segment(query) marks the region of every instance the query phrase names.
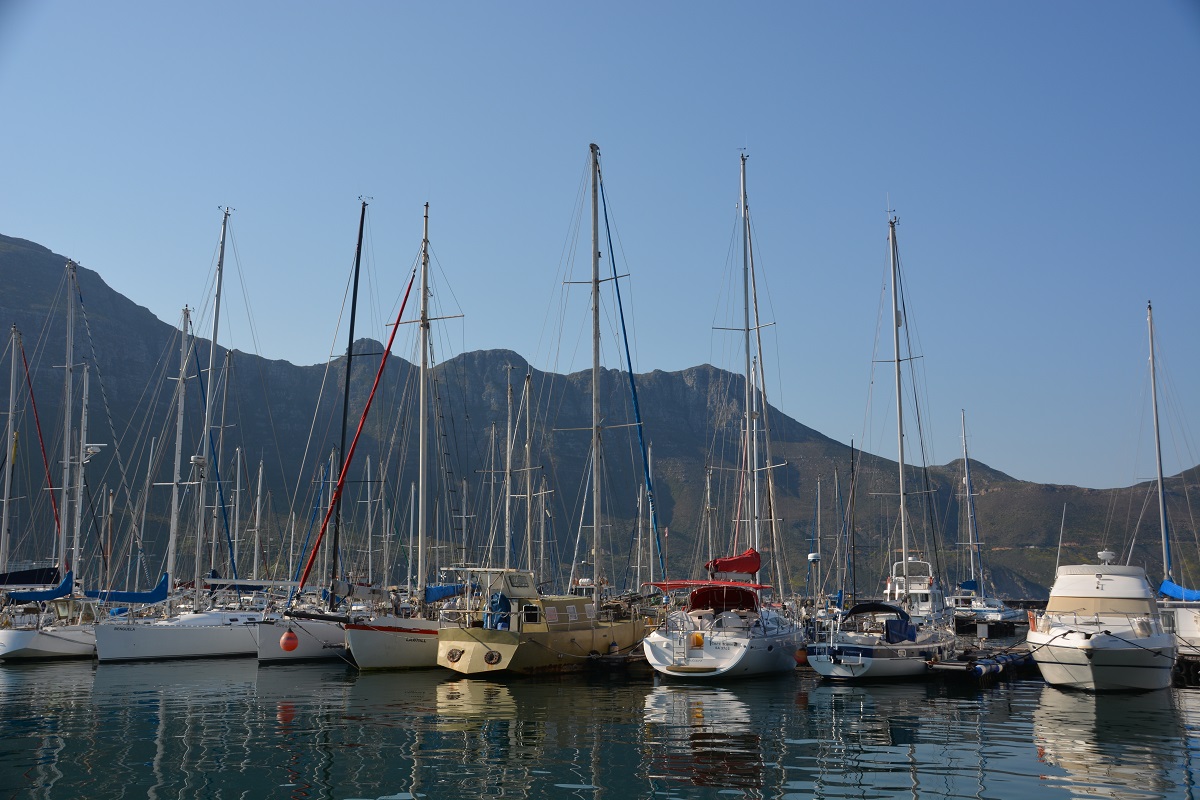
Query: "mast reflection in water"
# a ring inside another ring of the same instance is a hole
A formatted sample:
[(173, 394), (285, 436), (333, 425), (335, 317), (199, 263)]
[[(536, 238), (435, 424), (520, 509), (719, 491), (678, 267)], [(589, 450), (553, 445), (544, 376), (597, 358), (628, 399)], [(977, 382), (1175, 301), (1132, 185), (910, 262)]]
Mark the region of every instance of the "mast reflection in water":
[(717, 684), (657, 683), (650, 669), (499, 681), (469, 679), (441, 670), (362, 674), (336, 665), (259, 666), (250, 659), (209, 662), (0, 665), (0, 798), (476, 798), (855, 798), (1194, 797), (1200, 690), (1174, 689), (1137, 695), (1097, 696), (1051, 689), (1038, 680), (1011, 681), (980, 692), (937, 681), (893, 686), (826, 685), (806, 670), (772, 679)]

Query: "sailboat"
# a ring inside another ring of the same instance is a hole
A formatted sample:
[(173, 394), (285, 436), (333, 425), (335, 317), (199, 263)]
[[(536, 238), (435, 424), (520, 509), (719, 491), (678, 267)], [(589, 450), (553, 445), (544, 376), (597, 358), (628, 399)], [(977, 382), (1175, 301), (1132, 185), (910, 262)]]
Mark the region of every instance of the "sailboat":
[[(466, 576), (468, 585), (477, 586), (486, 606), (443, 610), (437, 644), (437, 664), (464, 674), (500, 672), (521, 673), (555, 672), (580, 669), (601, 656), (629, 653), (645, 637), (644, 619), (622, 607), (601, 603), (601, 588), (594, 578), (573, 587), (567, 595), (541, 595), (533, 570), (504, 567), (468, 570)], [(595, 537), (601, 529), (600, 441), (601, 421), (599, 402), (600, 361), (599, 192), (601, 181), (598, 145), (590, 144), (590, 162), (592, 209), (592, 436), (591, 459), (592, 530)]]
[[(350, 607), (349, 591), (340, 590), (343, 582), (339, 580), (340, 547), (339, 540), (341, 517), (339, 493), (333, 515), (334, 532), (329, 549), (332, 566), (329, 587), (329, 608), (324, 610), (316, 607), (303, 607), (290, 603), (280, 619), (268, 617), (255, 629), (259, 665), (290, 663), (300, 661), (349, 660), (344, 625), (352, 620), (350, 614), (338, 607), (338, 598), (342, 598), (346, 606)], [(361, 203), (354, 264), (350, 312), (343, 384), (343, 397), (339, 454), (345, 455), (355, 327), (363, 238), (368, 204), (364, 198)], [(369, 615), (359, 615), (364, 619)]]
[[(91, 658), (96, 652), (95, 631), (99, 605), (95, 599), (85, 595), (76, 579), (81, 562), (80, 551), (81, 524), (84, 516), (82, 494), (84, 469), (88, 459), (98, 451), (98, 446), (87, 444), (88, 369), (84, 368), (81, 412), (78, 429), (78, 438), (74, 437), (73, 375), (76, 368), (74, 352), (75, 302), (79, 294), (76, 263), (68, 261), (66, 265), (66, 350), (64, 392), (63, 474), (56, 514), (57, 530), (56, 553), (61, 581), (57, 585), (6, 592), (6, 609), (0, 634), (0, 658), (5, 661)], [(12, 444), (12, 410), (15, 402), (17, 338), (14, 331), (9, 422), (5, 448)], [(8, 537), (7, 524), (10, 459), (6, 457), (4, 537)], [(68, 529), (73, 518), (74, 522), (72, 538), (68, 540)]]
[(745, 494), (741, 505), (750, 516), (749, 535), (752, 545), (740, 555), (713, 559), (705, 565), (709, 579), (662, 581), (651, 584), (667, 594), (688, 590), (686, 608), (670, 612), (662, 624), (648, 634), (642, 646), (649, 664), (660, 674), (693, 678), (744, 677), (794, 671), (803, 642), (801, 624), (766, 605), (763, 594), (772, 587), (755, 581), (761, 567), (760, 542), (761, 531), (758, 448), (756, 426), (758, 417), (756, 375), (752, 367), (752, 336), (759, 328), (751, 323), (753, 268), (746, 186), (746, 154), (740, 158), (740, 201), (742, 210), (745, 360), (744, 434), (741, 459), (745, 468), (740, 480)]
[(1184, 678), (1193, 684), (1200, 675), (1200, 591), (1186, 588), (1176, 583), (1173, 568), (1163, 475), (1157, 393), (1154, 333), (1152, 306), (1147, 304), (1147, 320), (1149, 333), (1150, 365), (1156, 464), (1157, 490), (1163, 563), (1163, 580), (1158, 588), (1158, 607), (1167, 629), (1174, 632), (1179, 666), (1184, 668)]
[(427, 591), (426, 547), (428, 526), (427, 495), (428, 430), (429, 314), (429, 206), (426, 202), (420, 260), (421, 272), (419, 325), (420, 353), (418, 396), (418, 524), (416, 605), (410, 609), (398, 610), (365, 620), (354, 620), (345, 623), (345, 641), (359, 670), (430, 668), (437, 666), (438, 638), (438, 621), (431, 605), (437, 599)]
[(967, 532), (968, 579), (959, 585), (959, 592), (946, 598), (953, 611), (957, 627), (975, 630), (977, 625), (1006, 626), (1010, 633), (1014, 625), (1027, 620), (1024, 610), (1010, 607), (999, 598), (987, 595), (982, 559), (982, 547), (979, 537), (970, 468), (964, 410), (961, 412), (963, 445), (963, 486), (965, 517)]
[[(101, 662), (198, 658), (253, 657), (258, 652), (255, 631), (264, 614), (260, 609), (210, 605), (215, 599), (211, 592), (206, 598), (201, 565), (207, 523), (216, 524), (217, 506), (208, 507), (205, 502), (207, 480), (216, 460), (216, 450), (211, 441), (216, 378), (216, 356), (219, 327), (226, 236), (231, 209), (224, 207), (216, 272), (213, 322), (207, 376), (204, 424), (201, 433), (201, 453), (191, 456), (191, 462), (199, 471), (196, 523), (196, 542), (193, 592), (188, 611), (172, 615), (172, 603), (184, 604), (186, 598), (174, 598), (160, 606), (160, 615), (125, 618), (111, 624), (98, 625), (96, 633), (96, 655)], [(181, 350), (181, 369), (177, 418), (176, 476), (172, 502), (172, 525), (168, 548), (167, 572), (173, 575), (178, 523), (179, 452), (181, 437), (183, 387), (188, 351), (186, 327)]]
[(901, 369), (900, 327), (904, 324), (899, 295), (899, 256), (896, 235), (897, 218), (893, 215), (889, 220), (895, 390), (897, 419), (899, 493), (899, 522), (901, 541), (901, 560), (894, 563), (886, 582), (883, 602), (865, 602), (856, 604), (824, 631), (821, 639), (807, 644), (808, 664), (824, 678), (863, 680), (909, 678), (927, 675), (929, 662), (949, 660), (957, 654), (952, 617), (931, 563), (910, 555), (905, 468), (904, 429)]

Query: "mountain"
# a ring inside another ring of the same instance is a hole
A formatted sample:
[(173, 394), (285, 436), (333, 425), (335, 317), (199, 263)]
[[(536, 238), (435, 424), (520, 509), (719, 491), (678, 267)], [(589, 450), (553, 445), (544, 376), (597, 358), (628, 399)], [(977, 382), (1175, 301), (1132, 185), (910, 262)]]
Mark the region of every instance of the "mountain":
[[(516, 352), (493, 350), (460, 354), (433, 367), (431, 473), (437, 566), (442, 570), (462, 554), (464, 540), (503, 548), (505, 448), (512, 385), (514, 550), (538, 548), (543, 524), (552, 534), (550, 556), (559, 564), (595, 560), (614, 582), (637, 578), (624, 566), (633, 546), (642, 473), (627, 377), (617, 371), (603, 370), (600, 388), (605, 415), (603, 477), (609, 489), (607, 545), (598, 553), (572, 552), (590, 468), (591, 372), (556, 375), (535, 370)], [(149, 580), (162, 564), (170, 507), (180, 349), (179, 330), (109, 288), (98, 274), (79, 266), (75, 362), (89, 364), (89, 442), (105, 445), (87, 464), (86, 547), (117, 581), (134, 571)], [(296, 561), (319, 526), (340, 436), (344, 359), (304, 367), (218, 348), (217, 420), (224, 420), (212, 447), (220, 452), (207, 495), (219, 484), (236, 524), (205, 532), (237, 546), (242, 575), (254, 556), (263, 565)], [(725, 554), (728, 520), (739, 514), (730, 504), (741, 417), (742, 378), (706, 364), (675, 372), (655, 371), (636, 376), (644, 429), (652, 454), (658, 516), (669, 573), (695, 576), (710, 556)], [(977, 512), (988, 568), (1002, 595), (1043, 597), (1053, 576), (1061, 529), (1063, 563), (1089, 563), (1103, 545), (1126, 552), (1134, 530), (1133, 560), (1160, 574), (1159, 536), (1148, 484), (1106, 491), (1021, 481), (972, 460)], [(31, 242), (0, 235), (0, 320), (21, 330), (37, 413), (19, 368), (16, 409), (18, 436), (10, 546), (17, 559), (44, 560), (53, 556), (54, 511), (46, 484), (61, 485), (66, 315), (65, 258)], [(822, 484), (822, 570), (835, 570), (838, 525), (833, 496), (835, 481), (848, 504), (853, 468), (855, 545), (859, 592), (876, 593), (895, 553), (896, 463), (860, 453), (769, 407), (777, 508), (764, 513), (779, 520), (787, 579), (800, 588), (807, 578), (818, 479)], [(392, 355), (355, 456), (343, 511), (348, 526), (384, 530), (383, 508), (395, 541), (362, 545), (376, 558), (394, 561), (408, 541), (410, 488), (416, 474), (415, 366)], [(960, 571), (961, 460), (912, 472), (914, 527), (938, 531), (923, 546), (950, 572)], [(182, 468), (186, 483), (191, 455), (198, 452), (209, 343), (199, 333), (186, 372)], [(379, 366), (383, 344), (365, 338), (355, 343), (348, 436), (352, 436)], [(1169, 504), (1180, 515), (1200, 476), (1195, 468), (1171, 479)], [(199, 515), (187, 496), (181, 506), (182, 553), (193, 553)], [(8, 345), (0, 369), (0, 399), (9, 396)], [(75, 427), (81, 405), (82, 368), (74, 376)], [(1181, 552), (1183, 574), (1198, 560)], [(527, 434), (532, 468), (524, 470)]]

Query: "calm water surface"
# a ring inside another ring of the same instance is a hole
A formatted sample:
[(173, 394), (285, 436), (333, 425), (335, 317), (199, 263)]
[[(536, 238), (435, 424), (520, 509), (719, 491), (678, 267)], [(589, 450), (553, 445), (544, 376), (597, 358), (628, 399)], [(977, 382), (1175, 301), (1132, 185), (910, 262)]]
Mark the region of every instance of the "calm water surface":
[(1056, 690), (1035, 679), (1002, 682), (985, 691), (939, 680), (907, 685), (840, 686), (823, 683), (811, 672), (719, 686), (659, 681), (645, 667), (609, 674), (498, 681), (464, 679), (444, 670), (363, 675), (341, 666), (259, 666), (252, 660), (142, 664), (0, 665), (0, 798), (335, 798), (339, 800), (423, 798), (943, 798), (1193, 798), (1200, 751), (1200, 690), (1178, 689), (1132, 696), (1097, 696)]

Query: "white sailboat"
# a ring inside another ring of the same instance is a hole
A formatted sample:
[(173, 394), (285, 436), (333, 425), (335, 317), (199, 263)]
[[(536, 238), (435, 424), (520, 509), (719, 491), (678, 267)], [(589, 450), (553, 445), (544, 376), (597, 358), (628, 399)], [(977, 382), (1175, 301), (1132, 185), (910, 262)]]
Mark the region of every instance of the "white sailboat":
[(959, 591), (946, 599), (954, 614), (957, 627), (965, 626), (974, 631), (979, 624), (1004, 625), (1009, 629), (1016, 624), (1026, 620), (1026, 613), (1021, 609), (1010, 607), (999, 598), (988, 595), (982, 560), (982, 547), (979, 537), (970, 468), (965, 421), (965, 410), (962, 415), (963, 459), (964, 468), (963, 481), (963, 504), (967, 534), (968, 579), (959, 585)]
[(826, 678), (868, 680), (920, 677), (927, 674), (929, 662), (948, 660), (957, 654), (952, 615), (946, 607), (945, 597), (931, 563), (910, 555), (905, 470), (905, 438), (901, 373), (902, 356), (899, 333), (904, 320), (899, 299), (899, 257), (896, 236), (897, 218), (889, 218), (889, 241), (892, 294), (894, 362), (898, 444), (899, 502), (898, 514), (901, 540), (901, 560), (894, 563), (886, 582), (884, 602), (859, 603), (835, 621), (807, 649), (808, 664)]
[[(341, 494), (333, 502), (337, 507), (333, 513), (334, 534), (329, 549), (332, 571), (329, 583), (329, 608), (324, 610), (312, 604), (310, 608), (295, 604), (295, 597), (279, 619), (268, 617), (257, 628), (256, 635), (258, 660), (260, 665), (283, 664), (301, 661), (350, 660), (344, 627), (352, 618), (349, 612), (352, 606), (348, 593), (339, 590)], [(362, 247), (368, 203), (364, 198), (361, 203), (353, 272), (351, 302), (345, 363), (339, 456), (344, 458), (346, 451), (346, 436), (350, 401), (349, 397)], [(343, 600), (344, 608), (338, 608), (338, 598)], [(363, 613), (358, 616), (364, 619), (370, 615)]]
[(345, 622), (345, 640), (355, 663), (360, 670), (430, 668), (437, 665), (438, 621), (431, 611), (426, 595), (426, 543), (428, 520), (427, 503), (428, 419), (429, 324), (429, 208), (426, 202), (421, 253), (420, 307), (419, 326), (420, 354), (418, 394), (418, 522), (416, 606), (411, 615), (388, 613), (365, 620)]
[[(511, 568), (469, 570), (468, 584), (479, 583), (487, 607), (444, 610), (438, 635), (437, 664), (464, 674), (501, 672), (520, 673), (556, 672), (580, 669), (603, 655), (628, 653), (641, 642), (646, 631), (643, 619), (625, 609), (602, 603), (597, 579), (577, 585), (578, 592), (565, 595), (544, 595), (539, 592), (534, 571)], [(601, 530), (601, 422), (599, 398), (600, 366), (599, 188), (601, 179), (598, 146), (591, 143), (592, 245), (592, 409), (591, 484), (593, 537)]]
[[(163, 606), (165, 617), (146, 616), (97, 626), (96, 639), (97, 658), (100, 662), (198, 658), (253, 657), (258, 653), (254, 630), (263, 617), (262, 610), (232, 607), (207, 607), (209, 601), (204, 592), (205, 580), (202, 576), (201, 557), (208, 520), (215, 522), (216, 509), (206, 507), (205, 500), (207, 479), (214, 452), (210, 446), (216, 379), (215, 363), (218, 338), (226, 235), (230, 209), (224, 208), (216, 273), (214, 310), (203, 428), (201, 432), (201, 453), (191, 457), (199, 472), (196, 528), (195, 579), (190, 611), (171, 615), (169, 602)], [(179, 484), (178, 449), (181, 434), (177, 431), (177, 463), (172, 515), (172, 531), (168, 548), (168, 572), (174, 570), (174, 561), (178, 510), (175, 504)], [(185, 334), (181, 360), (180, 403), (177, 420), (182, 418), (182, 386), (187, 354)]]
[[(64, 385), (63, 472), (60, 494), (56, 559), (63, 579), (58, 586), (6, 592), (3, 627), (0, 631), (0, 660), (9, 661), (90, 658), (96, 653), (95, 628), (99, 603), (82, 592), (79, 583), (81, 522), (83, 517), (82, 496), (84, 465), (98, 449), (87, 443), (88, 372), (84, 369), (81, 413), (77, 438), (73, 437), (73, 400), (75, 302), (79, 295), (76, 264), (69, 260), (66, 265), (66, 352)], [(10, 387), (10, 412), (14, 405), (17, 341), (14, 336), (12, 376)], [(7, 532), (9, 458), (6, 459), (4, 536)], [(12, 443), (12, 413), (6, 443)], [(72, 538), (67, 536), (73, 518)], [(72, 466), (76, 472), (73, 483)]]
[(1200, 677), (1200, 591), (1184, 588), (1175, 581), (1163, 474), (1157, 392), (1154, 328), (1152, 306), (1147, 304), (1147, 320), (1149, 335), (1150, 365), (1156, 467), (1157, 495), (1162, 543), (1163, 580), (1158, 589), (1158, 607), (1166, 627), (1175, 634), (1178, 662), (1187, 681), (1194, 682)]
[[(642, 646), (648, 663), (660, 674), (693, 678), (744, 677), (794, 671), (803, 642), (802, 628), (797, 622), (766, 605), (762, 594), (772, 588), (755, 580), (762, 563), (759, 553), (762, 522), (758, 476), (763, 467), (758, 458), (757, 430), (759, 392), (752, 364), (752, 337), (760, 326), (751, 324), (751, 307), (754, 277), (746, 185), (746, 155), (740, 158), (740, 201), (742, 214), (745, 360), (745, 423), (742, 459), (745, 469), (741, 482), (746, 493), (741, 506), (749, 512), (752, 546), (740, 556), (715, 559), (706, 564), (709, 580), (662, 581), (651, 584), (668, 593), (689, 590), (686, 608), (669, 613), (665, 621), (647, 635)], [(769, 448), (767, 454), (766, 470), (771, 468)]]

